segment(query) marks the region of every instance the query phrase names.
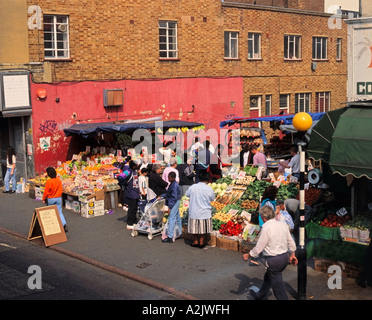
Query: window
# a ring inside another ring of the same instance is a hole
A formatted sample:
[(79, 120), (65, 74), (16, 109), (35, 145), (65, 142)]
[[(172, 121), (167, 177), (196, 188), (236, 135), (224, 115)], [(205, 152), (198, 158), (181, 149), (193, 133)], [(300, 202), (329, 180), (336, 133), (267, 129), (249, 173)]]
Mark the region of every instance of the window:
[(56, 15), (44, 15), (43, 19), (44, 25), (44, 54), (46, 59), (65, 59), (70, 57), (69, 46), (69, 20), (68, 16)]
[(327, 58), (327, 38), (325, 37), (313, 37), (313, 60), (326, 60)]
[(261, 34), (259, 33), (248, 33), (248, 59), (261, 59)]
[(235, 32), (225, 31), (224, 36), (225, 50), (224, 57), (228, 59), (237, 59), (238, 57), (238, 32)]
[(295, 113), (302, 112), (310, 112), (311, 93), (300, 93), (295, 95)]
[(318, 92), (316, 93), (315, 108), (315, 112), (326, 112), (330, 111), (330, 92)]
[(342, 40), (343, 39), (339, 38), (337, 40), (337, 54), (336, 59), (338, 60), (342, 60)]
[(159, 21), (159, 54), (160, 58), (170, 59), (174, 59), (178, 58), (177, 32), (177, 22), (171, 21)]
[(289, 107), (290, 95), (288, 94), (280, 94), (279, 106), (280, 112), (287, 113), (288, 115), (289, 111)]
[(301, 36), (291, 35), (285, 35), (284, 38), (284, 59), (292, 60), (296, 60), (301, 59)]
[(266, 95), (265, 98), (265, 115), (271, 115), (271, 111), (272, 99), (272, 95)]

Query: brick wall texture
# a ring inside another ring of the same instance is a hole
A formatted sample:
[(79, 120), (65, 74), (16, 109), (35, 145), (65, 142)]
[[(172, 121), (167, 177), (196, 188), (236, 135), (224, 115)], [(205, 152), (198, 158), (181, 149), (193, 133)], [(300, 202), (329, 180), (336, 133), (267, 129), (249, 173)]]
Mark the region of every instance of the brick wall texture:
[[(315, 93), (321, 91), (331, 91), (331, 109), (339, 108), (346, 99), (347, 65), (347, 28), (343, 21), (341, 29), (333, 29), (328, 26), (329, 16), (321, 13), (297, 12), (284, 9), (267, 10), (255, 9), (250, 5), (236, 5), (215, 0), (113, 0), (109, 1), (87, 0), (56, 1), (50, 0), (39, 0), (38, 3), (44, 14), (69, 15), (70, 57), (68, 61), (51, 61), (51, 82), (95, 80), (181, 78), (206, 77), (244, 77), (244, 87), (245, 115), (249, 115), (249, 100), (251, 95), (262, 95), (263, 99), (268, 94), (272, 94), (272, 115), (279, 112), (279, 93), (290, 93), (290, 113), (294, 112), (294, 95), (299, 92), (312, 92), (312, 112), (314, 108)], [(159, 20), (177, 21), (179, 57), (175, 60), (159, 60), (159, 35), (158, 24)], [(284, 61), (284, 38), (285, 34), (302, 35), (302, 59), (298, 61)], [(312, 36), (323, 36), (328, 38), (328, 60), (319, 62), (315, 71), (311, 69), (312, 57)], [(42, 30), (29, 30), (30, 62), (44, 62)], [(232, 30), (239, 32), (239, 57), (235, 60), (224, 60), (224, 32)], [(261, 32), (262, 59), (253, 61), (247, 59), (248, 52), (247, 39), (250, 31)], [(319, 1), (291, 0), (278, 2), (288, 2), (291, 7), (297, 5), (299, 9), (313, 10), (308, 5)], [(337, 37), (342, 39), (342, 61), (336, 61), (336, 47)]]

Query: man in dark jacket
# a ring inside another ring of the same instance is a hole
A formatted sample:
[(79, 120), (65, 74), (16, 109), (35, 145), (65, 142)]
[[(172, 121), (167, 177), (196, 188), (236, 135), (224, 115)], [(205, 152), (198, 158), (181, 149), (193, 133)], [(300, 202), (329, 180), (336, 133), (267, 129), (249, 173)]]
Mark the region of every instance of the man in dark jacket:
[(195, 183), (195, 176), (194, 167), (192, 164), (192, 156), (188, 158), (187, 163), (182, 163), (177, 165), (176, 169), (178, 170), (179, 174), (179, 183), (181, 190), (181, 195), (184, 196), (189, 186)]
[(165, 196), (166, 190), (168, 183), (164, 181), (160, 175), (161, 171), (161, 165), (155, 163), (152, 167), (152, 171), (148, 177), (149, 177), (149, 188), (155, 193), (157, 197), (164, 196)]

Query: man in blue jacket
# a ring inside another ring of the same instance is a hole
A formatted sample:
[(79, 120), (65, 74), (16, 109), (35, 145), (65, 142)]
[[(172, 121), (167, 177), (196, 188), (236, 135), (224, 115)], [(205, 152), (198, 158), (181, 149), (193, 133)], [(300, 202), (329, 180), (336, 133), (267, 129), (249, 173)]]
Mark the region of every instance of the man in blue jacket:
[(163, 239), (162, 242), (173, 243), (173, 240), (176, 223), (177, 223), (181, 236), (182, 230), (182, 221), (180, 217), (179, 210), (180, 201), (181, 197), (181, 191), (179, 185), (176, 181), (176, 173), (172, 171), (168, 175), (168, 179), (170, 184), (167, 190), (165, 200), (166, 198), (166, 204), (169, 208), (170, 211), (168, 221), (168, 234), (167, 238)]

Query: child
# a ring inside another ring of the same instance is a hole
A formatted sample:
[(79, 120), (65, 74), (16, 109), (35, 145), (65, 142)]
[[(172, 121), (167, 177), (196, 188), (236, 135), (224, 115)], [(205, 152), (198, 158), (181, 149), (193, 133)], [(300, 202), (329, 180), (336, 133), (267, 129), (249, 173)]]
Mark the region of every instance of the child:
[(163, 239), (162, 242), (173, 243), (173, 238), (176, 224), (176, 222), (178, 226), (180, 231), (180, 237), (182, 230), (182, 221), (180, 217), (179, 211), (179, 207), (181, 196), (181, 191), (179, 186), (176, 180), (176, 173), (172, 171), (169, 173), (168, 178), (170, 184), (167, 190), (165, 200), (166, 198), (166, 204), (169, 208), (170, 211), (168, 221), (168, 234), (167, 238)]
[(61, 179), (57, 175), (55, 169), (52, 167), (48, 167), (46, 170), (47, 174), (50, 179), (46, 180), (45, 188), (42, 201), (48, 206), (52, 205), (56, 205), (58, 209), (62, 224), (66, 233), (68, 230), (65, 218), (62, 212), (62, 194), (63, 188)]
[(148, 169), (144, 167), (145, 168), (140, 169), (139, 183), (140, 195), (141, 200), (146, 200), (147, 198), (148, 183), (147, 176)]

